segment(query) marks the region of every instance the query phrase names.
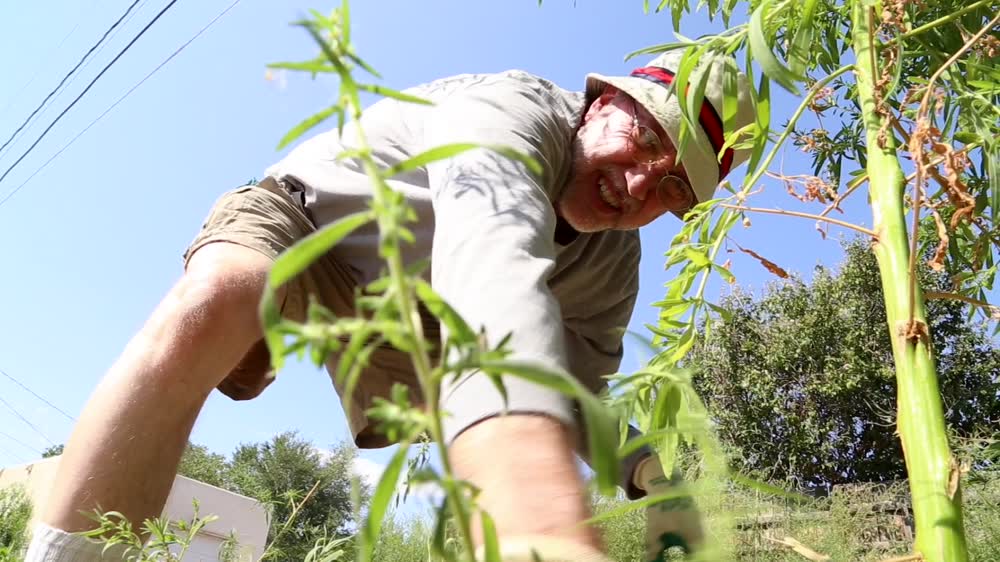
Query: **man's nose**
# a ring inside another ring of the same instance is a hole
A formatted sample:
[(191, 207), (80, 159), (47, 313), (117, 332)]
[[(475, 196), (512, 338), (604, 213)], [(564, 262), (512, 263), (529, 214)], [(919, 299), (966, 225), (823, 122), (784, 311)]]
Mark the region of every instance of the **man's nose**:
[(657, 185), (664, 173), (657, 168), (653, 168), (648, 166), (634, 168), (626, 172), (625, 176), (627, 188), (630, 196), (641, 201), (645, 201), (648, 196), (655, 193)]
[(653, 164), (638, 164), (624, 172), (629, 195), (636, 199), (644, 201), (649, 195), (654, 194), (663, 177), (672, 173), (675, 159), (673, 155), (669, 155), (661, 161)]

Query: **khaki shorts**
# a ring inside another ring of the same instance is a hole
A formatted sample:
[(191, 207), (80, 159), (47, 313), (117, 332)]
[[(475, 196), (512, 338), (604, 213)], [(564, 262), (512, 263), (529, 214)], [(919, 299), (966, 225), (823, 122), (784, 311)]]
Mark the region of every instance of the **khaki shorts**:
[[(184, 254), (185, 264), (199, 247), (216, 242), (228, 242), (256, 250), (273, 259), (296, 242), (316, 230), (313, 221), (307, 216), (301, 201), (301, 192), (295, 192), (292, 184), (280, 183), (269, 177), (254, 186), (244, 186), (224, 194), (215, 204), (198, 235)], [(371, 354), (368, 365), (361, 374), (345, 412), (357, 446), (365, 448), (383, 447), (390, 444), (370, 423), (365, 413), (373, 404), (374, 397), (389, 397), (393, 384), (400, 383), (409, 389), (411, 403), (422, 404), (423, 399), (408, 355), (386, 345)], [(358, 276), (350, 266), (339, 262), (328, 255), (319, 260), (287, 286), (282, 309), (283, 316), (295, 321), (304, 321), (311, 296), (339, 317), (356, 316), (354, 304)], [(262, 339), (251, 348), (243, 360), (217, 388), (234, 400), (245, 400), (256, 397), (274, 379), (270, 374), (270, 356)], [(426, 311), (421, 311), (425, 337), (439, 347), (440, 329), (436, 319)], [(327, 371), (335, 374), (339, 356), (333, 353), (327, 360)], [(343, 395), (343, 387), (331, 376), (339, 394)]]

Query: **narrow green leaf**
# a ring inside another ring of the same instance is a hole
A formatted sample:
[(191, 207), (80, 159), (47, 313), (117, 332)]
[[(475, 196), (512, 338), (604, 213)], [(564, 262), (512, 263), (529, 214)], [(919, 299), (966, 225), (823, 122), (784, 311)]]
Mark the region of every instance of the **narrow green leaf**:
[(309, 21), (298, 24), (305, 29), (319, 47), (327, 59), (337, 70), (342, 79), (346, 76), (350, 76), (350, 72), (344, 65), (337, 54), (331, 48), (328, 42), (322, 36), (316, 28), (315, 24)]
[(258, 308), (258, 312), (264, 332), (265, 340), (269, 350), (271, 359), (271, 367), (276, 371), (280, 371), (283, 366), (286, 348), (284, 335), (277, 329), (282, 321), (281, 314), (275, 300), (275, 287), (267, 285)]
[(276, 150), (281, 150), (289, 144), (297, 139), (306, 132), (324, 121), (332, 115), (341, 112), (342, 108), (338, 105), (334, 105), (315, 114), (302, 121), (287, 133), (280, 141)]
[(336, 161), (341, 161), (350, 159), (361, 158), (365, 157), (370, 154), (370, 150), (360, 149), (347, 149), (337, 154), (335, 158)]
[(433, 162), (450, 158), (469, 150), (480, 147), (474, 143), (454, 143), (439, 146), (418, 154), (385, 170), (383, 177), (386, 179), (421, 168)]
[(391, 89), (376, 85), (361, 84), (357, 84), (358, 89), (385, 97), (391, 98), (410, 103), (425, 105), (434, 105), (433, 102), (428, 100)]
[(266, 68), (275, 69), (281, 69), (317, 73), (335, 73), (337, 69), (333, 66), (325, 63), (321, 60), (313, 60), (315, 61), (293, 62), (281, 62), (268, 64)]
[[(678, 32), (680, 29), (681, 18), (687, 3), (686, 1), (674, 0), (671, 11), (672, 23), (674, 32)], [(664, 4), (668, 2), (668, 0), (664, 0)]]
[(966, 131), (958, 131), (952, 136), (955, 140), (964, 144), (971, 144), (975, 143), (977, 144), (981, 143), (983, 139), (978, 135), (974, 133)]
[(734, 274), (727, 268), (717, 264), (713, 264), (712, 268), (718, 273), (720, 274), (725, 282), (730, 284), (735, 283), (736, 279)]
[(695, 333), (693, 324), (689, 324), (676, 345), (670, 358), (670, 363), (676, 363), (685, 357), (695, 342)]
[(343, 0), (339, 12), (341, 22), (342, 36), (342, 40), (345, 45), (350, 45), (351, 39), (351, 17), (349, 4), (349, 0)]
[(357, 64), (370, 74), (375, 77), (380, 79), (382, 78), (381, 74), (366, 62), (354, 53), (351, 51), (346, 54), (349, 59)]
[(805, 80), (805, 71), (814, 47), (813, 42), (813, 21), (816, 11), (818, 0), (805, 0), (802, 6), (802, 12), (797, 21), (798, 25), (789, 50), (790, 72), (800, 80)]
[(625, 458), (633, 453), (646, 446), (654, 443), (672, 434), (678, 433), (678, 428), (667, 428), (664, 429), (648, 431), (630, 439), (620, 448), (618, 454), (619, 458)]
[(386, 169), (383, 177), (387, 179), (425, 166), (436, 161), (451, 158), (469, 150), (480, 148), (491, 150), (509, 158), (522, 162), (533, 172), (540, 176), (543, 172), (541, 165), (533, 158), (511, 148), (498, 145), (481, 145), (474, 143), (452, 143), (430, 149)]
[(735, 8), (739, 0), (726, 0), (723, 9), (723, 23), (726, 28), (730, 28), (730, 20), (732, 13), (735, 9)]
[(726, 57), (725, 60), (723, 79), (723, 109), (722, 113), (724, 133), (727, 137), (726, 143), (720, 151), (719, 158), (732, 144), (738, 136), (734, 134), (734, 127), (738, 109), (738, 70), (730, 57)]
[(690, 131), (696, 130), (699, 125), (699, 116), (689, 105), (687, 96), (691, 75), (701, 55), (704, 51), (705, 46), (686, 48), (679, 64), (674, 81), (671, 87), (672, 95), (676, 96), (681, 112), (682, 119), (680, 137), (677, 149), (677, 159), (682, 161)]
[(696, 267), (701, 268), (709, 266), (711, 262), (708, 256), (704, 251), (696, 249), (690, 246), (685, 248), (685, 255)]
[(640, 499), (624, 502), (619, 506), (588, 519), (585, 524), (590, 525), (606, 521), (610, 521), (641, 509), (645, 509), (658, 504), (672, 500), (690, 497), (690, 493), (680, 488), (673, 488), (668, 491), (660, 494), (649, 496), (645, 496)]
[(690, 42), (673, 42), (672, 43), (660, 44), (647, 47), (628, 53), (624, 60), (627, 61), (637, 56), (658, 54), (692, 46)]
[(392, 497), (397, 485), (401, 471), (409, 450), (409, 443), (402, 443), (385, 469), (377, 485), (371, 500), (362, 533), (364, 539), (362, 543), (363, 560), (371, 560), (380, 532), (382, 523), (384, 519)]
[(755, 94), (756, 100), (756, 126), (757, 124), (755, 143), (749, 162), (747, 172), (748, 176), (755, 172), (760, 162), (768, 142), (768, 133), (770, 129), (770, 103), (769, 80), (766, 74), (761, 74), (759, 86)]
[(693, 67), (692, 71), (695, 75), (696, 80), (694, 84), (694, 88), (689, 88), (685, 89), (687, 106), (693, 119), (691, 123), (700, 123), (700, 113), (709, 77), (709, 70), (715, 63), (718, 58), (717, 54), (707, 49), (700, 53), (697, 60), (702, 61), (700, 66)]
[(424, 305), (448, 330), (453, 338), (461, 342), (476, 341), (476, 334), (463, 319), (440, 295), (435, 292), (429, 283), (419, 278), (414, 278), (414, 287), (417, 296)]
[[(682, 402), (682, 394), (676, 384), (668, 383), (659, 387), (653, 409), (650, 429), (654, 431), (672, 428), (677, 429), (677, 418)], [(677, 432), (670, 432), (662, 436), (658, 449), (659, 457), (665, 474), (669, 474), (673, 471), (677, 456), (680, 437)]]
[(491, 516), (485, 511), (479, 511), (483, 533), (483, 545), (485, 556), (485, 562), (501, 562), (499, 542), (495, 524)]
[(750, 51), (753, 57), (759, 64), (764, 73), (794, 95), (801, 96), (800, 92), (795, 84), (797, 77), (776, 58), (765, 36), (765, 21), (773, 0), (763, 0), (751, 16), (748, 32)]
[(304, 238), (281, 254), (277, 259), (272, 267), (269, 277), (269, 284), (271, 288), (276, 288), (291, 280), (306, 269), (352, 231), (374, 219), (374, 214), (370, 211), (363, 211), (346, 216), (328, 225)]
[[(718, 314), (725, 322), (731, 321), (732, 317), (732, 312), (729, 310), (720, 306), (706, 301), (707, 306), (712, 310)], [(705, 324), (706, 328), (711, 324), (710, 322)]]

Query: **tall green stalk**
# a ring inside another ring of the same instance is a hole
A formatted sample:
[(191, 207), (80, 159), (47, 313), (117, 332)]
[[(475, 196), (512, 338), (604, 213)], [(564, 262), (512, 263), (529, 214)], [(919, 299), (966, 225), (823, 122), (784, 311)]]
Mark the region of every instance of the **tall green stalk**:
[(900, 436), (907, 468), (915, 522), (915, 550), (928, 562), (964, 562), (968, 560), (962, 518), (958, 468), (949, 449), (935, 363), (928, 332), (922, 292), (918, 284), (913, 284), (914, 295), (911, 299), (908, 236), (903, 213), (905, 181), (892, 135), (886, 135), (884, 146), (880, 146), (878, 135), (887, 117), (878, 115), (874, 83), (878, 75), (874, 62), (876, 55), (872, 47), (873, 33), (868, 6), (860, 0), (855, 0), (852, 7), (853, 32), (852, 41), (856, 59), (858, 96), (863, 109), (874, 226), (877, 237), (874, 248), (880, 269), (897, 377), (897, 430)]

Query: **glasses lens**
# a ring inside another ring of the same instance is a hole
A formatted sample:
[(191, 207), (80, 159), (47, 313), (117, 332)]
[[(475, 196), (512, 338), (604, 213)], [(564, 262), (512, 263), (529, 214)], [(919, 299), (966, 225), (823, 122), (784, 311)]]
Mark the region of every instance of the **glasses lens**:
[(657, 162), (663, 157), (664, 147), (657, 134), (649, 128), (638, 124), (634, 129), (631, 140), (633, 145), (632, 152), (633, 160), (642, 164), (651, 164)]
[(677, 210), (687, 209), (693, 205), (694, 201), (694, 195), (692, 190), (688, 183), (683, 179), (677, 176), (671, 175), (667, 175), (661, 179), (658, 184), (656, 192), (659, 200), (666, 208)]

